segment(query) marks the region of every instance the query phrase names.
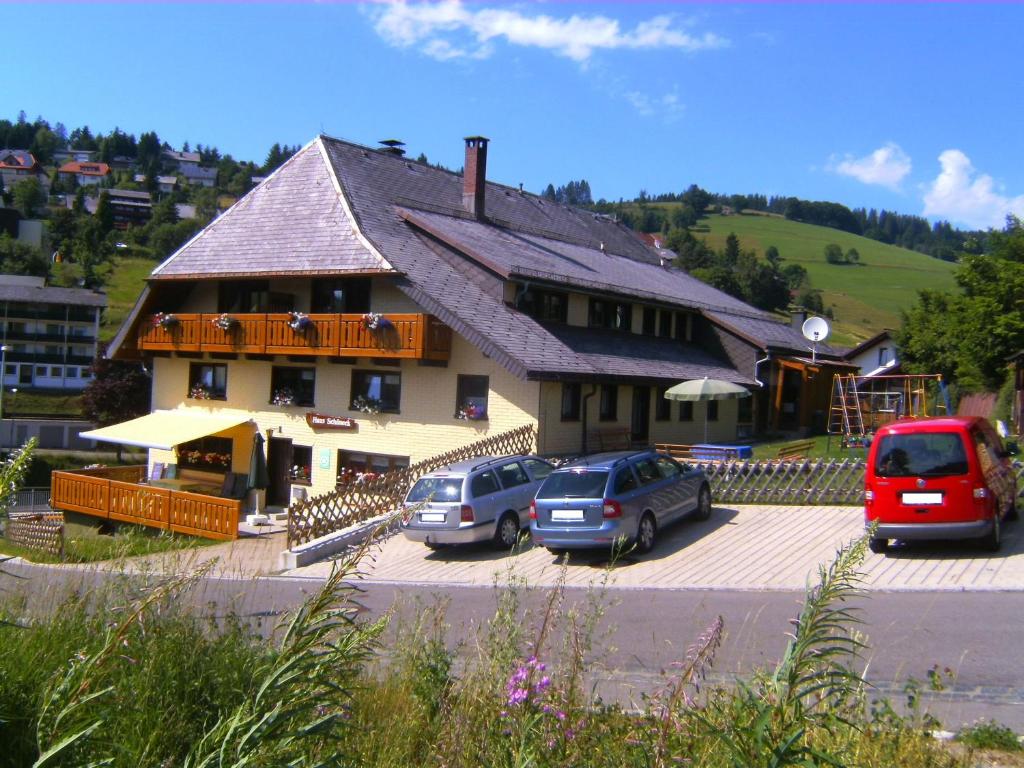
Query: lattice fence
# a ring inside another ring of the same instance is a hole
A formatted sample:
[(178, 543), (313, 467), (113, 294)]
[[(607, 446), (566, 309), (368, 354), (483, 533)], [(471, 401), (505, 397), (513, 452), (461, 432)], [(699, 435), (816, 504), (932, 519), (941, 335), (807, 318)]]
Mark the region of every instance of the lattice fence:
[(12, 543), (32, 549), (44, 551), (51, 554), (59, 555), (63, 552), (64, 532), (63, 517), (59, 514), (25, 514), (9, 517), (5, 523), (5, 538)]
[[(863, 503), (866, 462), (862, 460), (820, 460), (780, 461), (760, 461), (698, 462), (707, 475), (712, 488), (712, 494), (716, 503), (816, 505), (835, 504), (859, 505)], [(1014, 461), (1013, 466), (1018, 478), (1019, 498), (1024, 497), (1024, 462)]]
[(425, 473), (456, 462), (479, 456), (521, 454), (532, 453), (535, 449), (537, 434), (532, 424), (524, 426), (486, 438), (458, 449), (432, 457), (406, 468), (386, 473), (366, 482), (349, 484), (333, 492), (293, 503), (288, 511), (288, 546), (292, 547), (385, 513), (398, 507), (411, 485)]

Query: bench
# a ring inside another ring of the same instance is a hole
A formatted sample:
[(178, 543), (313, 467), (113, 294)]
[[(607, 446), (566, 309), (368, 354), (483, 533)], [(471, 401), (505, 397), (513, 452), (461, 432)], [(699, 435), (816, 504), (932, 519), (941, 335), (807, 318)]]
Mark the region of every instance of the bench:
[(588, 449), (592, 451), (628, 450), (632, 448), (632, 434), (629, 427), (615, 427), (593, 430), (588, 433)]
[(815, 448), (815, 440), (804, 440), (786, 444), (779, 448), (776, 455), (776, 459), (780, 461), (791, 461), (803, 459)]
[(694, 445), (657, 443), (654, 448), (658, 451), (665, 453), (680, 461), (723, 461), (736, 458), (735, 453), (725, 449), (720, 449), (703, 446), (698, 447)]

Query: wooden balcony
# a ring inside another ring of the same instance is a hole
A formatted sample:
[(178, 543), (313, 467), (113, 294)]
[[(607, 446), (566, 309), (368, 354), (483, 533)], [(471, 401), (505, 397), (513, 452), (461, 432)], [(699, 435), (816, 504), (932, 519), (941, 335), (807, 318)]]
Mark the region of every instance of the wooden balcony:
[(308, 326), (301, 330), (293, 330), (288, 313), (264, 314), (235, 314), (230, 317), (236, 322), (227, 331), (214, 324), (219, 314), (174, 314), (174, 324), (160, 325), (145, 321), (138, 334), (138, 349), (146, 351), (212, 352), (290, 355), (448, 360), (451, 348), (451, 329), (429, 314), (385, 314), (388, 326), (370, 331), (360, 314), (313, 314), (308, 316)]
[(164, 488), (144, 483), (146, 467), (142, 465), (69, 471), (54, 471), (51, 476), (51, 508), (81, 513), (115, 521), (139, 524), (185, 534), (220, 540), (229, 540), (238, 538), (238, 526), (242, 501), (202, 493)]

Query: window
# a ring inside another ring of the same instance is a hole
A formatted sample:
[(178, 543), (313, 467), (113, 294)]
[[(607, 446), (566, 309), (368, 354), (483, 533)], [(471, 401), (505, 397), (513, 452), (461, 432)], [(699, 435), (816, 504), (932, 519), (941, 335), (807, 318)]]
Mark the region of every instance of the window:
[(707, 421), (717, 421), (719, 418), (719, 401), (711, 400), (706, 402), (707, 412)]
[(507, 489), (527, 483), (529, 479), (525, 471), (518, 462), (511, 462), (497, 468), (498, 477), (500, 478), (503, 488)]
[(673, 313), (666, 310), (661, 310), (659, 317), (659, 321), (658, 336), (667, 338), (672, 336), (672, 327)]
[(563, 323), (567, 321), (568, 297), (566, 293), (556, 291), (527, 288), (517, 297), (516, 308), (539, 321), (554, 321)]
[(67, 378), (79, 378), (79, 368), (75, 366), (70, 366), (66, 368), (66, 374)]
[(599, 418), (603, 421), (615, 421), (617, 418), (617, 411), (618, 389), (617, 385), (601, 385)]
[(56, 378), (61, 378), (63, 375), (63, 371), (62, 367), (58, 366), (50, 366), (50, 376)]
[(400, 405), (401, 385), (401, 374), (355, 370), (352, 374), (352, 380), (350, 406), (352, 410), (368, 412), (383, 412), (398, 413)]
[(601, 299), (591, 299), (589, 310), (589, 326), (594, 327), (628, 331), (631, 327), (632, 306), (630, 304)]
[(642, 331), (643, 335), (655, 336), (656, 330), (657, 310), (650, 307), (644, 307), (642, 314)]
[(666, 387), (657, 387), (656, 392), (655, 421), (666, 421), (671, 419), (671, 401), (665, 398), (665, 394), (668, 388)]
[(315, 391), (315, 368), (283, 367), (272, 366), (270, 398), (270, 404), (284, 406), (313, 406)]
[(681, 341), (690, 341), (689, 316), (687, 313), (677, 312), (675, 315), (675, 339)]
[(338, 484), (345, 484), (356, 481), (362, 476), (373, 476), (409, 467), (409, 457), (403, 456), (373, 454), (338, 450)]
[(47, 377), (47, 366), (35, 366), (35, 377), (39, 378), (40, 377)]
[(15, 375), (17, 372), (18, 366), (15, 364), (5, 364), (5, 375)]
[(639, 486), (631, 468), (627, 466), (619, 470), (615, 476), (613, 490), (616, 495), (634, 490)]
[(209, 471), (226, 472), (230, 470), (232, 465), (232, 442), (231, 438), (206, 436), (178, 446), (178, 460), (179, 466)]
[(527, 458), (522, 461), (535, 480), (541, 480), (546, 478), (553, 471), (553, 467), (546, 462), (535, 459)]
[(679, 421), (684, 421), (686, 422), (693, 421), (693, 401), (679, 401)]
[(663, 457), (657, 457), (656, 462), (662, 478), (668, 479), (672, 478), (681, 473), (681, 468), (679, 464), (671, 458)]
[(220, 282), (218, 286), (218, 312), (233, 312), (242, 313), (265, 312), (269, 310), (270, 300), (269, 282), (264, 280)]
[(661, 479), (661, 475), (654, 461), (650, 459), (642, 459), (635, 464), (635, 470), (639, 479), (641, 484), (645, 485)]
[(488, 470), (472, 478), (470, 485), (470, 493), (472, 498), (478, 498), (496, 492), (500, 489), (496, 475), (493, 471)]
[(457, 379), (457, 386), (455, 410), (455, 417), (459, 419), (479, 420), (486, 419), (488, 414), (488, 402), (489, 380), (488, 376), (466, 375), (459, 375)]
[(581, 385), (576, 382), (571, 382), (562, 384), (561, 415), (561, 421), (579, 421), (581, 408)]
[(289, 480), (294, 483), (301, 484), (311, 484), (312, 456), (312, 446), (292, 445), (292, 466), (289, 472)]
[(886, 347), (880, 347), (878, 351), (878, 367), (885, 365), (888, 361), (888, 351)]
[(311, 301), (311, 313), (365, 313), (370, 311), (371, 282), (369, 278), (344, 278), (333, 280), (317, 280), (313, 282)]
[(201, 400), (226, 400), (227, 364), (210, 364), (192, 363), (189, 370), (189, 388), (188, 397)]

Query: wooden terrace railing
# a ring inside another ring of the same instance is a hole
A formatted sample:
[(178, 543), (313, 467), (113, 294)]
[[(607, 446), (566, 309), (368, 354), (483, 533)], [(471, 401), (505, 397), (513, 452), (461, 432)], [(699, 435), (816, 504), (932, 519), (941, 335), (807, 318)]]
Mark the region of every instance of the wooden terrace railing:
[(153, 486), (141, 482), (145, 476), (146, 466), (133, 466), (69, 471), (54, 471), (51, 476), (51, 507), (117, 521), (133, 523), (206, 538), (228, 540), (237, 538), (242, 502), (238, 500)]
[(388, 326), (373, 330), (368, 329), (361, 314), (308, 314), (308, 325), (301, 330), (292, 329), (292, 317), (287, 313), (231, 314), (234, 324), (226, 330), (213, 323), (220, 314), (174, 314), (174, 323), (167, 325), (144, 323), (138, 334), (138, 349), (149, 351), (216, 352), (267, 354), (448, 360), (451, 348), (451, 329), (432, 315), (416, 313), (385, 314)]

